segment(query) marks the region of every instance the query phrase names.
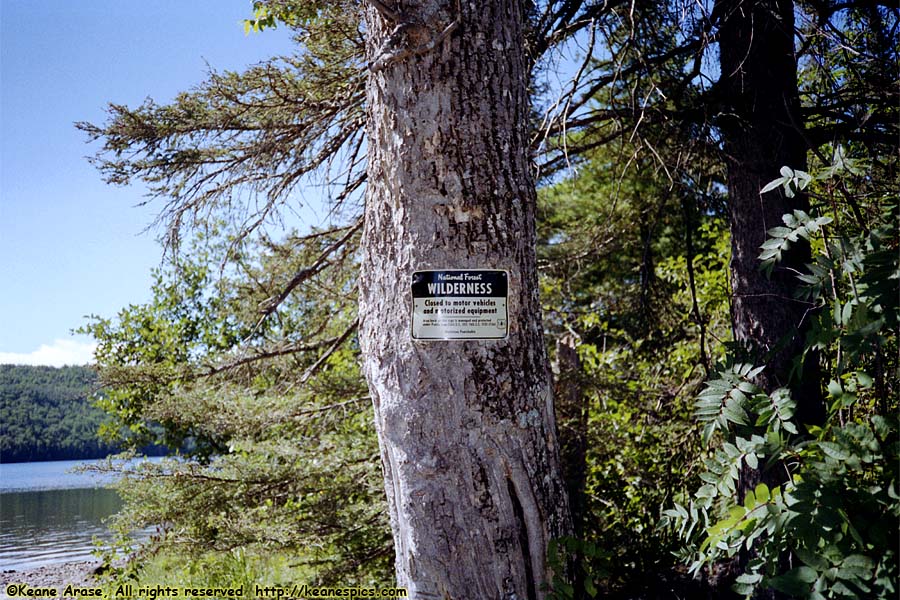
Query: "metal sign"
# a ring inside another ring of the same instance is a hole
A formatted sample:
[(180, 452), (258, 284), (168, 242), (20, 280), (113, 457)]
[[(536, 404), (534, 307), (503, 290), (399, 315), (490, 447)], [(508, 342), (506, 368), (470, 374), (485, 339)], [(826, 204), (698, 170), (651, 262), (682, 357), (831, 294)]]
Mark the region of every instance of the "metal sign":
[(508, 333), (507, 301), (508, 297), (508, 272), (503, 270), (454, 270), (416, 271), (412, 277), (413, 316), (412, 321), (412, 338), (418, 340), (473, 340), (504, 339)]

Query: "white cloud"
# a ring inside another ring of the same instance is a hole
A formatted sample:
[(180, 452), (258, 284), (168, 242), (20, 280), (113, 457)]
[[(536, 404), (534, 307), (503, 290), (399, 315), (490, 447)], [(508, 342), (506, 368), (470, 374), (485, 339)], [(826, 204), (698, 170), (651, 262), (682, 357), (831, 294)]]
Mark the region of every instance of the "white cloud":
[(93, 354), (98, 344), (91, 342), (86, 342), (69, 339), (57, 339), (51, 345), (42, 344), (37, 350), (27, 353), (0, 352), (0, 364), (39, 365), (58, 366), (71, 365), (83, 365), (93, 362)]

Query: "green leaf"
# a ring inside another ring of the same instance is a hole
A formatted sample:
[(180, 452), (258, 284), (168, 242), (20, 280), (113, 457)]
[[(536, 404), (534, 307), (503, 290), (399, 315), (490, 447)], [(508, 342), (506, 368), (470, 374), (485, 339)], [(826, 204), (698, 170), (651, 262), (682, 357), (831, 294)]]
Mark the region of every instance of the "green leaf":
[(748, 417), (746, 412), (740, 404), (732, 398), (728, 400), (722, 410), (722, 414), (731, 422), (741, 425), (748, 425)]
[(824, 571), (830, 567), (830, 563), (823, 557), (802, 547), (794, 548), (794, 552), (801, 561), (806, 565), (818, 571)]
[(831, 380), (828, 384), (827, 388), (830, 395), (834, 397), (839, 397), (843, 394), (843, 390), (839, 382), (835, 381), (836, 380)]
[(768, 230), (767, 233), (774, 238), (784, 238), (793, 233), (793, 230), (787, 227), (778, 226)]
[(843, 307), (841, 314), (841, 324), (845, 325), (849, 324), (852, 315), (853, 307), (853, 303), (848, 301)]
[(734, 518), (736, 522), (742, 518), (748, 512), (746, 508), (742, 506), (737, 505), (729, 508), (728, 513), (733, 520)]
[(752, 469), (758, 469), (758, 459), (755, 453), (751, 452), (744, 456), (744, 459), (748, 467)]
[(818, 573), (813, 569), (807, 566), (802, 566), (793, 569), (782, 575), (771, 579), (770, 582), (771, 587), (786, 594), (797, 596), (807, 596), (811, 590), (811, 585), (818, 577)]
[(794, 171), (794, 175), (798, 183), (799, 190), (805, 189), (812, 180), (812, 177), (809, 173), (799, 170)]
[(856, 373), (856, 379), (860, 386), (867, 389), (872, 387), (874, 384), (874, 380), (871, 376), (861, 370)]
[(754, 367), (749, 370), (744, 376), (748, 379), (753, 379), (762, 372), (765, 368), (765, 366), (757, 366), (759, 367)]
[(696, 497), (701, 498), (713, 498), (717, 496), (717, 491), (715, 486), (707, 484), (700, 487), (695, 494)]
[(744, 506), (748, 511), (753, 509), (756, 505), (756, 499), (755, 495), (753, 491), (748, 491), (745, 496), (744, 501)]
[(746, 595), (752, 594), (763, 577), (761, 573), (745, 573), (736, 578), (734, 585), (732, 586), (732, 590), (739, 594)]
[(825, 454), (840, 461), (844, 461), (850, 457), (850, 454), (841, 446), (835, 443), (823, 441), (818, 443), (819, 446)]
[(842, 568), (851, 569), (866, 573), (866, 575), (871, 572), (875, 565), (873, 560), (867, 556), (859, 554), (848, 555), (842, 562), (841, 565)]
[(771, 191), (779, 187), (789, 180), (789, 178), (782, 177), (771, 181), (764, 186), (760, 191), (760, 195)]

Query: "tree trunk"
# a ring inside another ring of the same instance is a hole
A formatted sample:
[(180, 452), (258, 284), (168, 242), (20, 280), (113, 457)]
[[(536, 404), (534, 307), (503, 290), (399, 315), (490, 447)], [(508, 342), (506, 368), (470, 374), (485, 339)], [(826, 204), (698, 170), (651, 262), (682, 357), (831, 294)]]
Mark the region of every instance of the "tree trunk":
[[(558, 421), (561, 466), (570, 506), (574, 536), (578, 539), (584, 539), (584, 528), (588, 512), (586, 489), (588, 469), (587, 461), (589, 404), (584, 389), (584, 375), (577, 349), (581, 339), (573, 333), (564, 333), (556, 341), (557, 375), (555, 383), (556, 413)], [(586, 575), (580, 550), (573, 557), (572, 573), (573, 599), (578, 600), (588, 597), (585, 591)]]
[[(561, 478), (549, 372), (540, 319), (535, 258), (535, 192), (528, 152), (528, 75), (523, 42), (525, 1), (460, 2), (424, 0), (397, 4), (404, 9), (399, 15), (373, 1), (366, 10), (367, 54), (372, 68), (367, 91), (368, 179), (360, 283), (360, 339), (366, 376), (372, 394), (395, 547), (398, 585), (407, 587), (412, 598), (543, 598), (541, 586), (551, 576), (546, 558), (549, 540), (571, 532), (565, 489)], [(414, 341), (411, 336), (411, 277), (417, 269), (501, 269), (509, 272), (509, 333), (505, 339), (485, 341)]]
[(756, 382), (768, 393), (780, 387), (790, 387), (798, 404), (798, 419), (805, 423), (821, 423), (824, 417), (817, 360), (808, 360), (801, 373), (792, 373), (793, 361), (801, 352), (805, 332), (810, 321), (808, 303), (798, 301), (793, 295), (799, 284), (795, 272), (811, 259), (809, 247), (805, 240), (795, 244), (769, 278), (760, 269), (759, 253), (768, 229), (782, 225), (782, 215), (797, 209), (809, 211), (808, 199), (802, 193), (789, 199), (780, 188), (762, 195), (760, 191), (765, 184), (778, 177), (781, 166), (805, 170), (807, 147), (803, 138), (793, 40), (794, 23), (793, 6), (791, 0), (718, 0), (716, 8), (724, 20), (720, 33), (720, 63), (727, 108), (720, 124), (724, 136), (731, 221), (732, 250), (731, 275), (733, 292), (732, 317), (735, 339), (765, 361), (766, 367)]
[[(820, 387), (820, 372), (817, 358), (811, 355), (798, 373), (794, 368), (794, 360), (801, 356), (805, 332), (810, 321), (809, 305), (794, 298), (799, 284), (795, 272), (810, 260), (810, 247), (804, 240), (793, 245), (769, 277), (760, 269), (760, 246), (767, 238), (767, 229), (782, 225), (782, 215), (797, 209), (809, 211), (809, 201), (803, 193), (789, 199), (780, 188), (760, 196), (763, 185), (778, 177), (781, 166), (805, 171), (807, 147), (802, 135), (796, 61), (793, 44), (794, 26), (793, 3), (789, 0), (717, 0), (716, 9), (723, 21), (720, 31), (720, 66), (726, 109), (721, 124), (726, 155), (732, 243), (731, 274), (733, 296), (732, 318), (735, 340), (749, 350), (753, 360), (766, 366), (755, 382), (769, 394), (779, 387), (789, 387), (797, 404), (797, 420), (807, 424), (824, 422), (824, 405)], [(743, 468), (737, 485), (740, 500), (762, 480), (771, 485), (783, 483), (785, 471), (781, 468), (764, 473), (757, 469)], [(738, 556), (735, 575), (743, 571), (754, 553), (744, 551)], [(770, 589), (759, 593), (759, 599), (781, 597)]]
[(587, 439), (589, 410), (587, 398), (584, 392), (584, 377), (581, 361), (577, 351), (580, 340), (575, 334), (565, 333), (557, 339), (556, 347), (558, 372), (555, 389), (557, 415), (560, 422), (559, 433), (561, 464), (572, 516), (573, 530), (576, 537), (583, 538), (584, 522), (588, 515), (585, 494), (588, 467), (587, 462)]

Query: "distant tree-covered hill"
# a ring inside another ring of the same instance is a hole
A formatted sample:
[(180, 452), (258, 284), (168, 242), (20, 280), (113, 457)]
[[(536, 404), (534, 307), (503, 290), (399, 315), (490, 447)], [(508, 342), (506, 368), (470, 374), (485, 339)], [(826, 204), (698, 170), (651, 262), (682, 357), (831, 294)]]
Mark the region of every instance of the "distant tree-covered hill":
[(97, 377), (93, 371), (85, 367), (62, 367), (0, 365), (0, 463), (47, 460), (87, 459), (104, 457), (116, 451), (115, 447), (98, 439), (97, 432), (100, 424), (105, 418), (103, 411), (93, 406), (90, 397)]

